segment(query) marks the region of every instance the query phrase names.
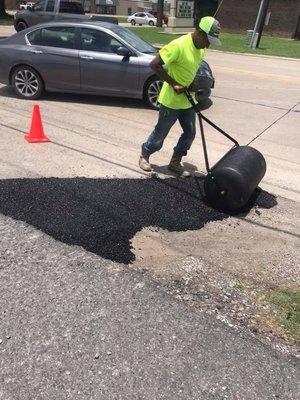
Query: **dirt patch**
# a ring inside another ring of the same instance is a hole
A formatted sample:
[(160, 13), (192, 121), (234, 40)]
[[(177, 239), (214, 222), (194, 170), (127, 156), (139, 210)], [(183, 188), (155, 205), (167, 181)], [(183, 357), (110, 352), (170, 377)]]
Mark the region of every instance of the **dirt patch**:
[(266, 341), (285, 351), (297, 354), (300, 348), (299, 343), (289, 333), (278, 317), (276, 310), (269, 301), (270, 293), (285, 288), (297, 287), (300, 283), (299, 254), (298, 217), (296, 204), (281, 198), (278, 205), (270, 210), (257, 206), (246, 216), (237, 216), (222, 220), (209, 222), (200, 230), (173, 233), (153, 227), (144, 229), (135, 236), (132, 242), (135, 251), (136, 259), (134, 266), (159, 283), (169, 292), (178, 298), (209, 313), (216, 313), (219, 319), (237, 328), (246, 328)]

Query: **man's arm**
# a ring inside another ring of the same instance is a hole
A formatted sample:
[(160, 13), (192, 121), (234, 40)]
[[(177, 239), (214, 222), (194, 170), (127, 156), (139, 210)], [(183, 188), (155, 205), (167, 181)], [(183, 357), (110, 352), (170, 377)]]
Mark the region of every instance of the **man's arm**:
[(150, 65), (151, 69), (163, 80), (170, 84), (176, 93), (179, 94), (184, 92), (185, 88), (177, 82), (171, 77), (168, 74), (163, 67), (164, 63), (162, 59), (159, 54), (151, 61)]

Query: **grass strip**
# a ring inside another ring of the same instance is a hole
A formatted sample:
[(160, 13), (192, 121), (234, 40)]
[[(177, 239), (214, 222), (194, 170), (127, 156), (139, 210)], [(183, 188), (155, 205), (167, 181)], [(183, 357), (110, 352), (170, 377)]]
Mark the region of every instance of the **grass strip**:
[(268, 302), (275, 307), (277, 315), (277, 319), (279, 323), (284, 329), (288, 337), (292, 338), (296, 342), (300, 343), (300, 289), (288, 290), (283, 290), (272, 292), (268, 297)]
[[(245, 43), (246, 35), (225, 33), (222, 33), (220, 37), (222, 42), (222, 46), (211, 46), (211, 49), (233, 52), (275, 56), (298, 58), (300, 58), (300, 41), (274, 37), (264, 36), (262, 37), (259, 49), (250, 49)], [(180, 35), (167, 34), (163, 33), (163, 29), (154, 27), (130, 27), (130, 29), (146, 41), (153, 44), (165, 45)]]

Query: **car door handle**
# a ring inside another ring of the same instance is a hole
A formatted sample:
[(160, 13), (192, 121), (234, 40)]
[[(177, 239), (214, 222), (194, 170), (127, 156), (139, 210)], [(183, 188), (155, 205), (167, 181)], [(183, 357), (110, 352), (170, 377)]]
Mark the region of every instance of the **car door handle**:
[(93, 60), (94, 58), (95, 57), (82, 55), (79, 57), (82, 59)]
[(37, 54), (41, 54), (44, 53), (40, 50), (30, 50), (31, 53)]

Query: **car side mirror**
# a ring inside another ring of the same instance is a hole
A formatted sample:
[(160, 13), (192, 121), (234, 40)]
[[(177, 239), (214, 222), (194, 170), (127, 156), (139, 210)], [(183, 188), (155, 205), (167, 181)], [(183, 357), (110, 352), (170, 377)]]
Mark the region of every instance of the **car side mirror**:
[(124, 57), (125, 58), (129, 58), (131, 54), (131, 52), (125, 47), (121, 46), (117, 49), (116, 54), (117, 54)]

